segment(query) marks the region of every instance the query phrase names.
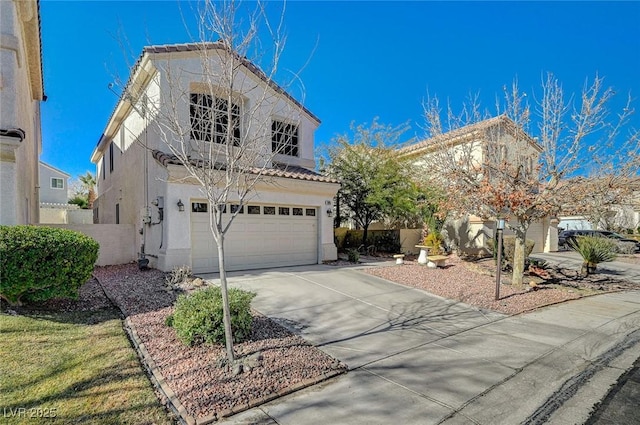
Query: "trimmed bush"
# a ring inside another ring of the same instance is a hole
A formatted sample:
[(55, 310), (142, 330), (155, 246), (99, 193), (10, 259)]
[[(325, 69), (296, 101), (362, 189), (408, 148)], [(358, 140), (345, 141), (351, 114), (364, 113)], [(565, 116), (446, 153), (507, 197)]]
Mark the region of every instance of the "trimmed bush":
[[(515, 243), (516, 239), (515, 236), (504, 236), (503, 241), (503, 250), (505, 259), (509, 264), (513, 264), (514, 255), (515, 249)], [(525, 246), (525, 251), (524, 255), (525, 259), (529, 257), (535, 245), (535, 241), (530, 239), (526, 239)]]
[(0, 226), (0, 273), (2, 280), (0, 287), (0, 296), (13, 305), (20, 305), (22, 301), (38, 302), (57, 297), (77, 299), (79, 288), (90, 279), (98, 256), (99, 244), (93, 239), (78, 232), (57, 228), (19, 225), (21, 226)]
[[(225, 340), (223, 317), (222, 293), (220, 287), (211, 287), (194, 292), (189, 295), (180, 295), (176, 301), (174, 313), (164, 322), (175, 329), (178, 337), (185, 345), (196, 345), (204, 343), (211, 344), (223, 344)], [(256, 293), (249, 292), (234, 288), (229, 288), (228, 293), (233, 339), (236, 343), (245, 341), (251, 336), (252, 324), (253, 319), (250, 310), (250, 304)]]
[(348, 261), (354, 263), (358, 263), (359, 261), (360, 253), (355, 249), (350, 249), (347, 251), (348, 257)]

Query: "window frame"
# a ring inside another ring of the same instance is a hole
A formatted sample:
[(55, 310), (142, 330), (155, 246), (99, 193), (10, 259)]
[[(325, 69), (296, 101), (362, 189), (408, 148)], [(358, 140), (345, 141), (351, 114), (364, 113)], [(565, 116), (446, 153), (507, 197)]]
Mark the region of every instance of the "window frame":
[[(64, 180), (63, 178), (55, 177), (50, 177), (50, 187), (51, 189), (60, 190), (64, 190)], [(59, 181), (61, 182), (61, 186), (60, 187), (56, 186), (54, 186), (54, 181)]]
[[(197, 142), (214, 143), (220, 145), (226, 144), (226, 134), (228, 123), (229, 111), (228, 100), (211, 94), (198, 92), (190, 92), (189, 100), (190, 139)], [(237, 147), (241, 145), (242, 129), (242, 103), (231, 100), (231, 117), (233, 128), (233, 146)]]
[(273, 118), (271, 126), (271, 145), (272, 153), (293, 157), (300, 157), (300, 136), (299, 125), (280, 119)]

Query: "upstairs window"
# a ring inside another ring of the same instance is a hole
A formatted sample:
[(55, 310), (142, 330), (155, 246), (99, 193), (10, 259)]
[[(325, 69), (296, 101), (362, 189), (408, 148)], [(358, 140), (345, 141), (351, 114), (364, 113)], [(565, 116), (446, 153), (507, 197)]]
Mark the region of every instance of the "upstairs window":
[(212, 142), (220, 144), (225, 144), (227, 139), (227, 134), (230, 129), (231, 132), (232, 142), (234, 146), (240, 146), (240, 108), (236, 103), (231, 103), (231, 108), (229, 109), (227, 100), (214, 97), (208, 94), (192, 93), (190, 97), (190, 106), (191, 138), (197, 141)]
[(64, 189), (64, 180), (60, 178), (56, 178), (52, 177), (51, 180), (51, 188), (58, 189)]
[(114, 169), (114, 152), (113, 142), (111, 142), (109, 146), (109, 153), (110, 169), (110, 173), (112, 173)]
[(281, 154), (291, 156), (298, 156), (298, 148), (299, 144), (298, 135), (298, 126), (274, 120), (272, 123), (272, 149), (273, 153)]

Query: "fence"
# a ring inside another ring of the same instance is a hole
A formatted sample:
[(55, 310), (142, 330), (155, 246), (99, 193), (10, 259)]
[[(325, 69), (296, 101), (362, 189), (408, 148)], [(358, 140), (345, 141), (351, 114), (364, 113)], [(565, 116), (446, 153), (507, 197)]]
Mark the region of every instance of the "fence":
[(134, 225), (128, 224), (39, 224), (42, 226), (62, 228), (79, 232), (91, 237), (97, 241), (100, 245), (99, 254), (96, 265), (100, 266), (129, 263), (137, 260)]

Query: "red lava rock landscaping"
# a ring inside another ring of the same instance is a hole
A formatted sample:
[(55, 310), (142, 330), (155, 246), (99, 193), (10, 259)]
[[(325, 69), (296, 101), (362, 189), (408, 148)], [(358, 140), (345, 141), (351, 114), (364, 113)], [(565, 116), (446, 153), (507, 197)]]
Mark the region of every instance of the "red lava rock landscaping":
[(204, 345), (189, 347), (179, 341), (173, 329), (165, 325), (165, 318), (173, 312), (174, 293), (166, 289), (165, 274), (156, 270), (139, 271), (136, 265), (98, 267), (95, 273), (108, 294), (124, 311), (137, 335), (162, 377), (187, 411), (188, 415), (196, 419), (216, 419), (265, 402), (276, 397), (346, 371), (346, 366), (321, 351), (268, 318), (255, 313), (252, 339), (234, 346), (239, 358), (252, 359), (245, 364), (243, 373), (233, 376), (231, 365), (224, 365), (225, 350), (223, 346)]
[[(464, 261), (452, 254), (448, 259), (446, 268), (432, 269), (421, 265), (414, 261), (407, 261), (401, 266), (367, 268), (364, 272), (401, 284), (422, 289), (438, 296), (463, 302), (467, 304), (508, 314), (518, 314), (545, 306), (579, 298), (585, 295), (639, 287), (631, 282), (609, 278), (603, 283), (595, 286), (588, 280), (583, 283), (570, 279), (566, 276), (565, 284), (548, 284), (540, 283), (538, 278), (535, 289), (528, 285), (532, 278), (525, 276), (523, 286), (500, 284), (500, 300), (495, 301), (495, 277), (489, 274), (489, 270), (494, 268), (492, 260), (488, 260), (478, 263)], [(558, 273), (550, 273), (557, 278)]]

